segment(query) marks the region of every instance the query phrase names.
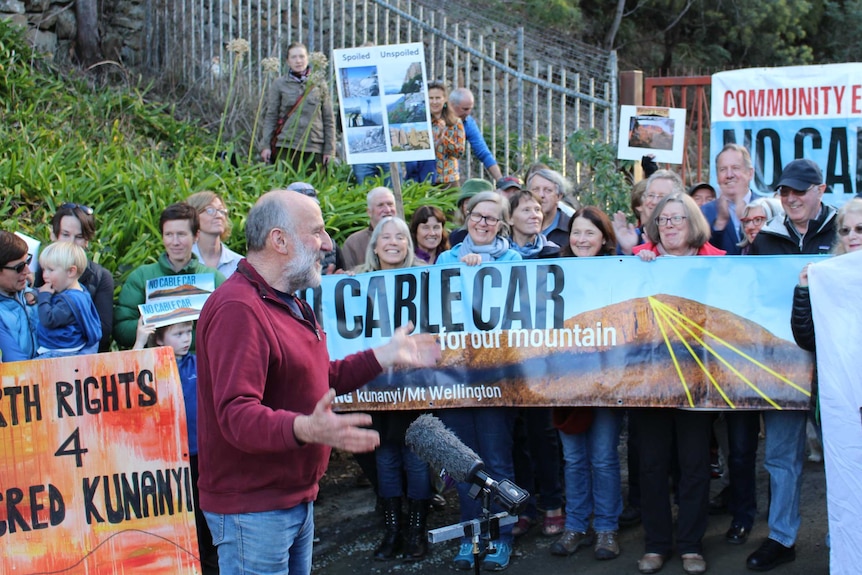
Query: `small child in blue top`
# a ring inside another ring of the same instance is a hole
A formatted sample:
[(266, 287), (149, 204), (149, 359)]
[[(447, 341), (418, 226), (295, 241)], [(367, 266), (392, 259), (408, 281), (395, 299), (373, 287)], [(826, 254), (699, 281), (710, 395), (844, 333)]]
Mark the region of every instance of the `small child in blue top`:
[(43, 272), (44, 284), (39, 290), (37, 299), (39, 322), (37, 329), (38, 357), (45, 358), (96, 353), (102, 335), (101, 322), (89, 292), (82, 288), (78, 280), (87, 268), (87, 255), (81, 247), (71, 242), (55, 242), (46, 247), (39, 256), (39, 262)]
[(218, 566), (217, 552), (212, 542), (212, 537), (199, 506), (198, 473), (197, 414), (197, 378), (196, 355), (190, 352), (194, 322), (190, 321), (177, 323), (157, 328), (143, 324), (143, 320), (139, 319), (135, 343), (132, 349), (142, 349), (146, 347), (167, 346), (173, 348), (180, 378), (185, 407), (188, 437), (189, 460), (192, 479), (192, 486), (199, 551), (204, 573), (212, 573)]

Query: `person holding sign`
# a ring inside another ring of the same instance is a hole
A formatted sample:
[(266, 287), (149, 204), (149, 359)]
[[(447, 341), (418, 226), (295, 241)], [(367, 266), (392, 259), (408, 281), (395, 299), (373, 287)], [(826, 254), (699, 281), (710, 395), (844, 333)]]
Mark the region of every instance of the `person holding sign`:
[[(310, 574), (314, 533), (313, 505), (332, 447), (353, 452), (371, 451), (381, 442), (377, 432), (366, 428), (371, 416), (356, 413), (339, 415), (331, 411), (335, 395), (353, 391), (391, 367), (432, 367), (440, 357), (440, 348), (431, 334), (409, 335), (413, 325), (401, 326), (386, 344), (330, 362), (326, 336), (309, 304), (292, 294), (321, 284), (321, 253), (333, 249), (319, 206), (313, 199), (294, 191), (276, 190), (263, 194), (248, 214), (245, 230), (248, 254), (231, 277), (205, 302), (198, 325), (198, 426), (201, 505), (218, 549), (220, 572), (233, 575)], [(237, 325), (242, 327), (242, 338), (236, 338)]]
[(0, 230), (0, 281), (0, 361), (6, 362), (27, 360), (35, 358), (37, 348), (36, 337), (38, 318), (36, 306), (27, 304), (24, 295), (30, 273), (29, 264), (31, 260), (26, 242), (15, 234)]
[(415, 161), (405, 162), (406, 178), (418, 182), (428, 181), (447, 187), (458, 187), (460, 181), (459, 158), (464, 154), (466, 147), (466, 138), (463, 123), (456, 115), (447, 102), (448, 92), (446, 85), (443, 81), (432, 81), (427, 84), (428, 100), (436, 160)]
[[(114, 313), (114, 337), (120, 347), (129, 348), (134, 344), (140, 312), (138, 305), (148, 302), (147, 281), (165, 277), (201, 274), (211, 274), (214, 279), (214, 286), (218, 287), (225, 279), (223, 275), (215, 269), (204, 266), (191, 251), (198, 235), (199, 223), (197, 211), (187, 203), (175, 203), (164, 209), (159, 220), (159, 226), (165, 251), (156, 263), (143, 265), (132, 271), (121, 289)], [(173, 281), (167, 280), (163, 283), (176, 287)]]
[[(509, 204), (495, 191), (484, 191), (473, 196), (467, 203), (467, 235), (462, 242), (440, 255), (437, 260), (438, 265), (462, 263), (472, 266), (495, 261), (518, 261), (522, 259), (521, 255), (510, 247), (508, 237)], [(452, 431), (485, 462), (487, 474), (497, 480), (514, 478), (513, 449), (513, 438), (515, 409), (501, 407), (482, 408), (459, 408), (442, 410), (441, 417), (444, 423)], [(504, 570), (509, 564), (513, 540), (512, 525), (500, 527), (499, 540), (495, 541), (495, 552), (484, 557), (483, 566), (486, 570)], [(481, 516), (482, 508), (481, 502), (469, 497), (470, 484), (459, 481), (457, 488), (459, 497), (461, 521), (470, 521)], [(464, 537), (454, 561), (456, 569), (474, 569), (473, 546), (470, 537)], [(495, 506), (494, 512), (501, 510)]]
[[(702, 539), (707, 528), (710, 481), (710, 460), (709, 449), (712, 425), (711, 413), (702, 411), (662, 408), (636, 410), (630, 413), (639, 432), (640, 478), (645, 546), (645, 553), (637, 564), (640, 573), (657, 573), (671, 555), (674, 529), (668, 486), (670, 451), (675, 442), (681, 473), (677, 492), (679, 496), (676, 545), (683, 562), (683, 570), (690, 575), (704, 573), (708, 567), (702, 553)], [(663, 198), (656, 206), (646, 226), (647, 243), (633, 248), (633, 252), (644, 261), (653, 261), (660, 256), (716, 256), (726, 254), (708, 243), (710, 232), (709, 225), (694, 200), (684, 192), (677, 191)]]

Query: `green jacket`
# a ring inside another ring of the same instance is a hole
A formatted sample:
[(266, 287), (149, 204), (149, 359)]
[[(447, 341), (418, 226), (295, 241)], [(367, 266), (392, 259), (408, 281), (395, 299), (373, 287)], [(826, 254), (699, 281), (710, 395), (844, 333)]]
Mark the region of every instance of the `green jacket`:
[[(333, 156), (335, 152), (335, 125), (333, 108), (328, 89), (325, 84), (311, 87), (305, 97), (284, 125), (277, 139), (277, 147), (298, 150), (306, 152)], [(267, 94), (266, 101), (266, 111), (263, 119), (260, 149), (270, 148), (270, 142), (279, 118), (283, 118), (293, 107), (305, 91), (308, 84), (302, 83), (287, 75), (275, 79)]]
[[(128, 349), (133, 346), (136, 338), (137, 326), (140, 316), (138, 305), (145, 303), (146, 297), (146, 281), (160, 277), (191, 274), (214, 273), (216, 288), (225, 281), (225, 277), (218, 271), (202, 264), (194, 254), (187, 266), (178, 272), (174, 271), (165, 253), (162, 253), (156, 263), (141, 266), (132, 271), (122, 288), (119, 295), (118, 302), (114, 309), (114, 315), (113, 336), (119, 347)], [(193, 339), (191, 352), (195, 351)]]

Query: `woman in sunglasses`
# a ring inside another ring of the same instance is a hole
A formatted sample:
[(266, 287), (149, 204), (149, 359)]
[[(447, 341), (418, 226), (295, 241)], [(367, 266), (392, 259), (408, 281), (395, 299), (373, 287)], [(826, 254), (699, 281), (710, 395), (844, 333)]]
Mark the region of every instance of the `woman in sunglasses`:
[(24, 293), (27, 288), (27, 281), (30, 274), (29, 264), (31, 260), (26, 242), (14, 234), (6, 231), (0, 231), (0, 355), (0, 361), (4, 362), (28, 360), (36, 356), (36, 330), (38, 323), (37, 306), (25, 303)]
[[(87, 268), (78, 280), (81, 285), (90, 295), (96, 307), (102, 329), (102, 337), (99, 344), (99, 352), (109, 351), (110, 347), (113, 322), (113, 305), (114, 283), (112, 274), (105, 268), (88, 258)], [(73, 242), (87, 252), (90, 241), (94, 239), (96, 230), (94, 212), (91, 207), (74, 203), (66, 203), (59, 206), (52, 218), (50, 238), (52, 242), (57, 241)], [(45, 282), (39, 273), (35, 283), (39, 287)]]

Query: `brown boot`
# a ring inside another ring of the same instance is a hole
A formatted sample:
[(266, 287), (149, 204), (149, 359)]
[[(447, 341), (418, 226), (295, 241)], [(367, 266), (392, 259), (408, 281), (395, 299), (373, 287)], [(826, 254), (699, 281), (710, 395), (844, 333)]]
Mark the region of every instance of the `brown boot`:
[(387, 498), (382, 500), (384, 519), (384, 533), (381, 541), (374, 553), (374, 559), (380, 561), (391, 560), (400, 552), (403, 545), (403, 537), (401, 531), (401, 497)]
[(408, 519), (407, 548), (405, 554), (405, 561), (417, 561), (423, 559), (428, 552), (427, 517), (430, 505), (430, 500), (420, 500), (408, 499)]

